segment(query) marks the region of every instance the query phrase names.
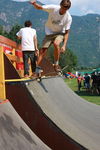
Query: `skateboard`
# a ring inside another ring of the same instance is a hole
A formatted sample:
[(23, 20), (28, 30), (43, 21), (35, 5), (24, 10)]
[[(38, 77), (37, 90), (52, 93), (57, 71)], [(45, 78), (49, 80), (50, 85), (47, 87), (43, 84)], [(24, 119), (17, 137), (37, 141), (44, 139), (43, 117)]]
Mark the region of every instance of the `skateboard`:
[[(47, 74), (42, 75), (43, 70), (42, 69), (40, 66), (37, 66), (36, 69), (35, 74), (36, 72), (36, 77), (20, 78), (21, 79), (11, 79), (5, 80), (5, 83), (8, 84), (21, 84), (25, 83), (27, 86), (29, 83), (30, 82), (36, 80), (39, 82), (41, 82), (43, 78), (44, 79), (51, 77), (52, 76), (48, 76), (50, 75), (48, 74), (55, 73), (55, 71), (46, 73)], [(56, 71), (57, 75), (57, 76), (61, 76), (62, 78), (63, 74), (63, 70), (69, 66), (65, 66), (64, 68), (57, 72)]]
[(42, 75), (43, 70), (42, 69), (40, 66), (37, 66), (36, 69), (35, 74), (36, 72), (36, 77), (32, 77), (31, 75), (30, 79), (36, 79), (37, 81), (41, 81)]
[(42, 69), (39, 65), (36, 69), (37, 78), (37, 82), (38, 80), (39, 82), (43, 80), (41, 79), (45, 79), (50, 77), (52, 76), (48, 76), (54, 73), (58, 74), (55, 76), (61, 76), (62, 78), (63, 74), (63, 69), (65, 69), (65, 67), (57, 72), (56, 71), (45, 73), (47, 74), (42, 75), (43, 70)]

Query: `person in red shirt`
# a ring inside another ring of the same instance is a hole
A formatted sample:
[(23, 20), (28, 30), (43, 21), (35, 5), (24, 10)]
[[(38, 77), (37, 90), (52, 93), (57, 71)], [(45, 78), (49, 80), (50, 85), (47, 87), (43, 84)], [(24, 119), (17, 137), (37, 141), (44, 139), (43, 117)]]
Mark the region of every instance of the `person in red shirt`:
[(77, 78), (78, 88), (78, 92), (80, 92), (80, 89), (82, 85), (81, 86), (83, 78), (82, 77), (80, 73), (79, 73)]

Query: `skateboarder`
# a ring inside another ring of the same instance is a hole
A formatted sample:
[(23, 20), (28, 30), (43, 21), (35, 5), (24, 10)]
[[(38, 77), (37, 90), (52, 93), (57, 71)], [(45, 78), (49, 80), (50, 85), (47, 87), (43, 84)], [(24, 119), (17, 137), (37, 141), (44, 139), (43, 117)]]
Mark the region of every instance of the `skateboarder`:
[[(49, 13), (49, 16), (47, 21), (45, 25), (45, 31), (46, 35), (43, 41), (42, 49), (40, 51), (40, 55), (38, 61), (38, 63), (39, 65), (45, 55), (50, 45), (53, 44), (54, 46), (54, 67), (55, 71), (59, 72), (59, 63), (60, 53), (64, 53), (65, 52), (68, 39), (70, 28), (72, 22), (72, 18), (68, 11), (71, 6), (71, 4), (70, 0), (62, 0), (60, 4), (61, 5), (41, 5), (36, 2), (36, 0), (30, 0), (30, 2), (36, 9), (43, 10)], [(62, 46), (60, 48), (60, 46), (62, 42)]]
[(30, 57), (31, 63), (32, 75), (33, 77), (36, 76), (35, 69), (36, 71), (36, 55), (37, 57), (39, 55), (39, 51), (37, 47), (37, 39), (36, 30), (32, 28), (32, 24), (30, 20), (26, 21), (25, 20), (24, 26), (25, 24), (25, 27), (20, 29), (20, 31), (15, 35), (17, 35), (20, 40), (21, 38), (21, 42), (23, 54), (24, 68), (24, 77), (29, 77), (29, 66), (28, 61)]

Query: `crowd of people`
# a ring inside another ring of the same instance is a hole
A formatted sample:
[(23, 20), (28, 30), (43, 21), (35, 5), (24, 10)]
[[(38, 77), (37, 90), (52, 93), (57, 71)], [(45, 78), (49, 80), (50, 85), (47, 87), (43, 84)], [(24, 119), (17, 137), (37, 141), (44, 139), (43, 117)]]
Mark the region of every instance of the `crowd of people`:
[(96, 73), (94, 71), (91, 75), (87, 73), (85, 73), (82, 77), (80, 73), (78, 73), (77, 81), (78, 85), (78, 91), (79, 93), (82, 87), (83, 87), (87, 90), (85, 91), (92, 92), (92, 95), (94, 93), (98, 93), (96, 94), (100, 95), (100, 73)]

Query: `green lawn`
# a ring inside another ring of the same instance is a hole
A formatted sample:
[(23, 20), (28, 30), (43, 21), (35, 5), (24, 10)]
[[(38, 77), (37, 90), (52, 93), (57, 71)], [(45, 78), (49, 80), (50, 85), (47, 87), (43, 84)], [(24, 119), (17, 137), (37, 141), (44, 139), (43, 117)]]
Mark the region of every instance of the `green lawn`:
[(96, 94), (98, 93), (92, 94), (91, 92), (87, 92), (85, 88), (83, 87), (82, 87), (80, 92), (77, 91), (78, 87), (77, 89), (77, 79), (76, 78), (74, 79), (65, 79), (65, 81), (70, 88), (77, 94), (81, 97), (90, 102), (94, 103), (98, 105), (100, 105), (100, 95)]

